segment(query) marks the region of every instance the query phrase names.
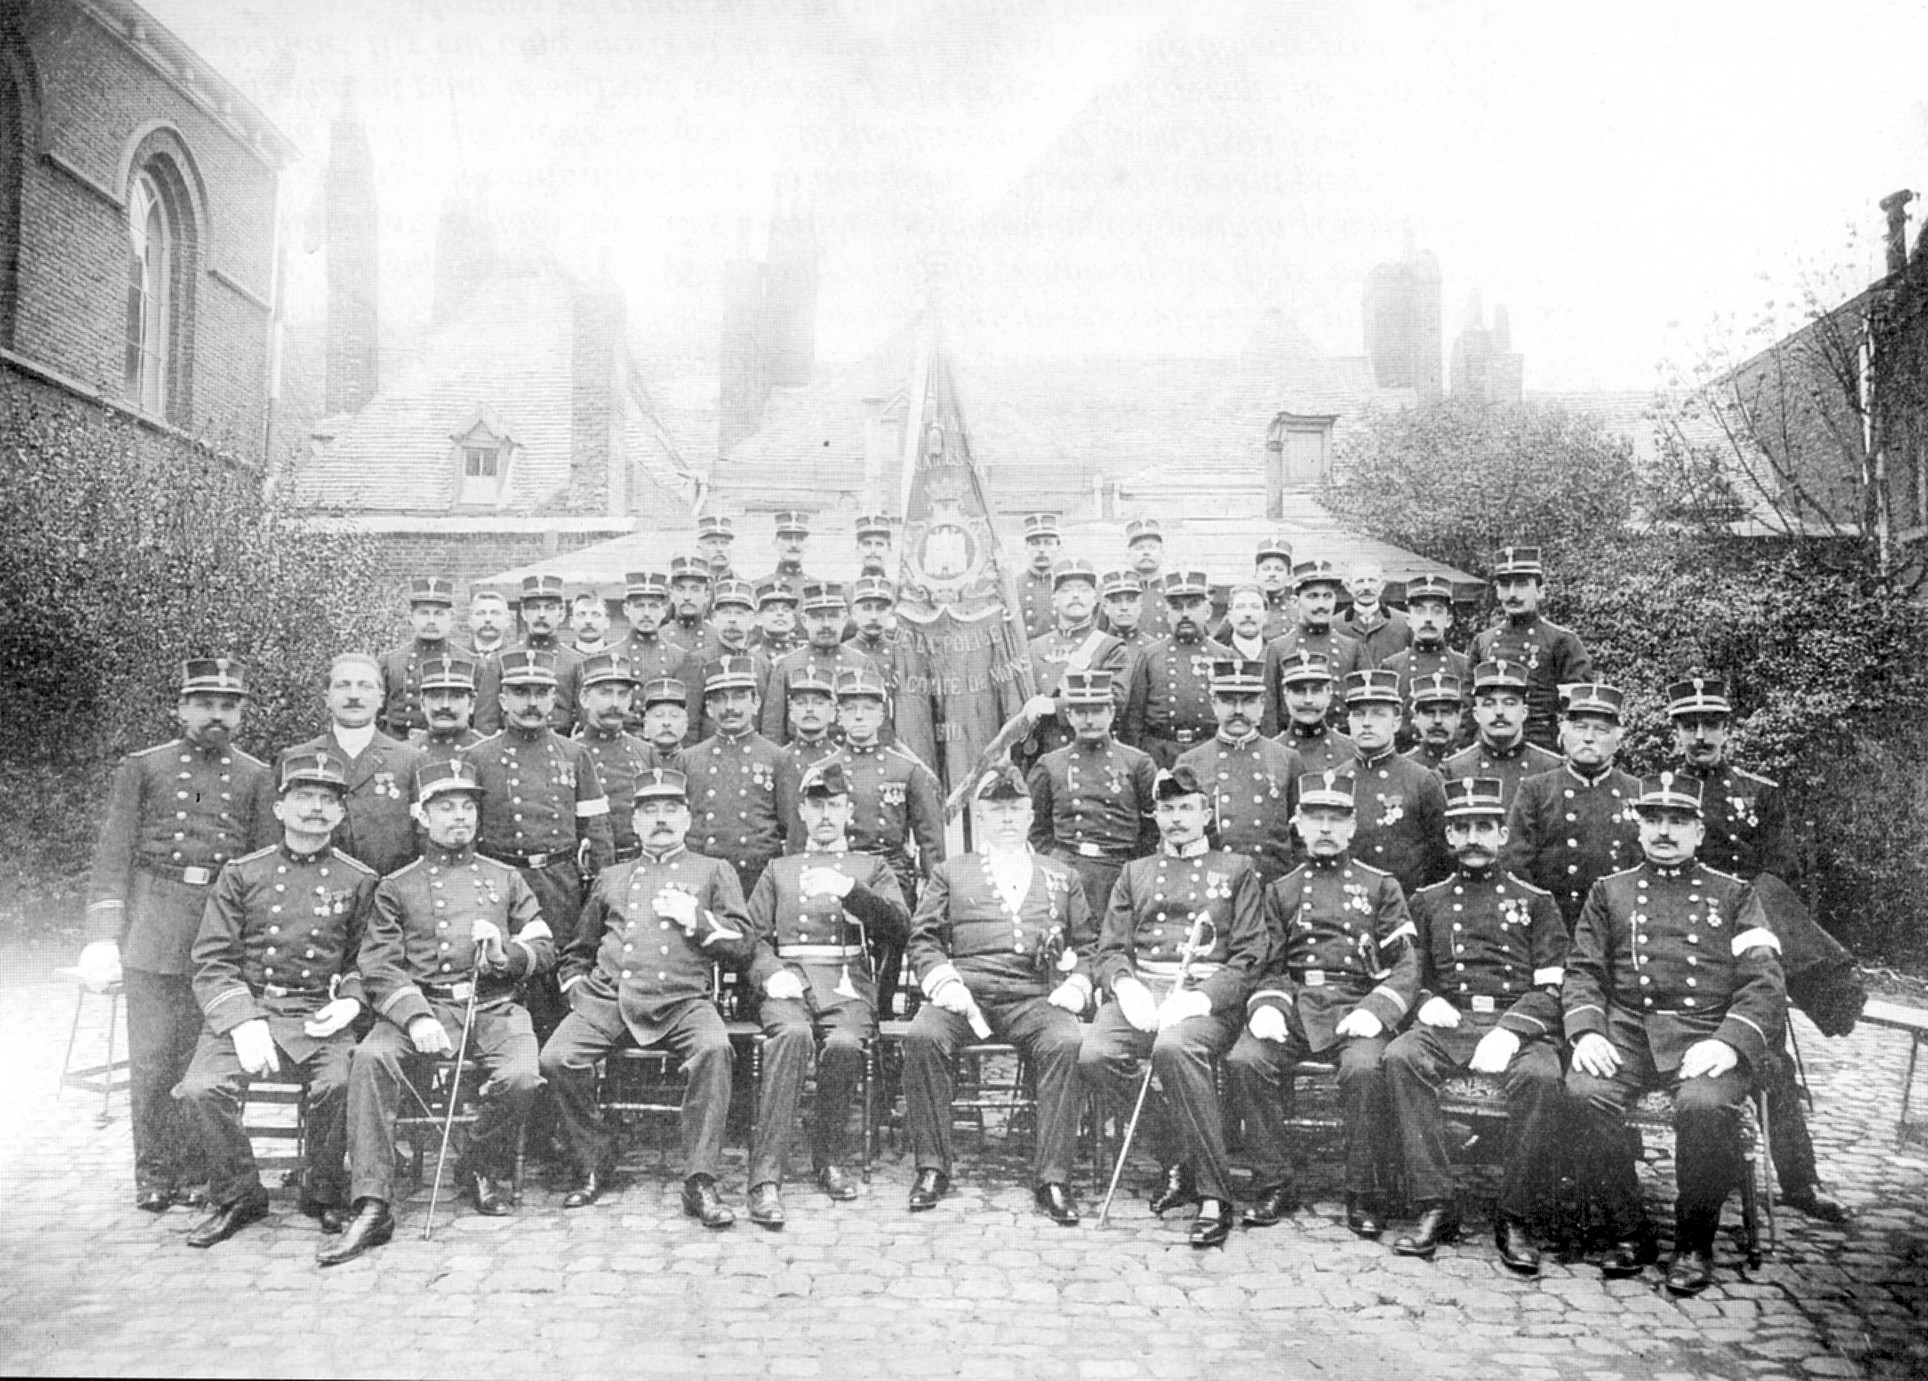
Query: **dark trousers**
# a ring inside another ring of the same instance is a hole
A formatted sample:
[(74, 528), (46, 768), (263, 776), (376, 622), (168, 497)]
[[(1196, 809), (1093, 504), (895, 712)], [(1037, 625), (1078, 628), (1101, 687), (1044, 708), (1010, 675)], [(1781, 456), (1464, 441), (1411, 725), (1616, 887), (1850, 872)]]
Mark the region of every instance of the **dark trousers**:
[(1124, 861), (1084, 857), (1072, 850), (1060, 847), (1050, 855), (1070, 867), (1076, 872), (1083, 884), (1088, 904), (1094, 917), (1102, 917), (1108, 907), (1113, 887), (1122, 871)]
[[(242, 1067), (230, 1035), (218, 1035), (204, 1028), (188, 1071), (176, 1092), (208, 1167), (210, 1201), (221, 1206), (261, 1194), (263, 1188), (250, 1140), (243, 1126), (243, 1112), (251, 1078)], [(303, 1060), (294, 1060), (285, 1048), (276, 1045), (282, 1072), (275, 1077), (299, 1082), (306, 1090), (302, 1200), (319, 1205), (346, 1206), (346, 1116), (350, 1063), (356, 1045), (351, 1032), (344, 1030), (315, 1046)]]
[(206, 1172), (196, 1151), (197, 1143), (183, 1110), (171, 1096), (190, 1066), (205, 1021), (187, 976), (125, 968), (123, 973), (130, 1069), (130, 1118), (137, 1192), (196, 1183)]
[(1683, 1080), (1656, 1070), (1644, 1042), (1634, 1047), (1614, 1043), (1623, 1060), (1615, 1076), (1602, 1080), (1572, 1067), (1566, 1075), (1579, 1129), (1581, 1174), (1599, 1198), (1614, 1236), (1624, 1238), (1638, 1233), (1644, 1222), (1632, 1151), (1623, 1130), (1625, 1110), (1641, 1092), (1658, 1086), (1673, 1091), (1677, 1179), (1675, 1249), (1710, 1252), (1718, 1229), (1720, 1207), (1742, 1172), (1740, 1112), (1752, 1084), (1744, 1064), (1720, 1076)]
[(1154, 1034), (1132, 1028), (1116, 1002), (1106, 1002), (1084, 1035), (1079, 1058), (1080, 1079), (1104, 1098), (1111, 1113), (1128, 1119), (1143, 1077), (1139, 1065), (1149, 1055), (1159, 1090), (1148, 1098), (1140, 1125), (1160, 1165), (1189, 1164), (1200, 1195), (1230, 1201), (1229, 1161), (1213, 1063), (1230, 1049), (1240, 1034), (1242, 1011), (1196, 1017)]
[[(731, 1094), (733, 1054), (722, 1018), (708, 998), (690, 999), (656, 1025), (657, 1034), (647, 1047), (664, 1046), (680, 1060), (687, 1081), (681, 1108), (681, 1125), (686, 1175), (718, 1176)], [(569, 1014), (541, 1048), (540, 1070), (554, 1093), (570, 1150), (579, 1169), (586, 1172), (610, 1164), (615, 1140), (598, 1104), (597, 1062), (614, 1051), (641, 1044), (628, 1028), (612, 1037), (577, 1013)]]
[(1784, 1050), (1775, 1052), (1768, 1067), (1763, 1071), (1762, 1086), (1768, 1106), (1769, 1147), (1776, 1179), (1784, 1196), (1812, 1193), (1819, 1182), (1813, 1145), (1807, 1122), (1797, 1066), (1791, 1054)]
[[(1297, 1013), (1287, 1013), (1288, 1039), (1283, 1042), (1264, 1041), (1243, 1031), (1226, 1060), (1237, 1108), (1246, 1128), (1256, 1187), (1261, 1194), (1291, 1182), (1284, 1109), (1292, 1067), (1312, 1054)], [(1320, 1059), (1336, 1060), (1339, 1102), (1346, 1135), (1344, 1187), (1348, 1194), (1374, 1194), (1389, 1188), (1393, 1138), (1384, 1067), (1388, 1035), (1371, 1038), (1343, 1038), (1337, 1046), (1318, 1054)]]
[[(1387, 1085), (1406, 1168), (1409, 1198), (1419, 1202), (1446, 1200), (1454, 1197), (1455, 1183), (1439, 1110), (1439, 1088), (1446, 1079), (1465, 1070), (1470, 1054), (1468, 1035), (1442, 1034), (1435, 1028), (1418, 1024), (1392, 1041), (1384, 1056)], [(1551, 1043), (1536, 1040), (1523, 1043), (1502, 1076), (1508, 1113), (1500, 1206), (1503, 1215), (1523, 1219), (1531, 1216), (1547, 1185), (1549, 1161), (1559, 1142), (1565, 1096), (1560, 1059)]]
[[(542, 918), (550, 927), (558, 955), (563, 952), (575, 936), (584, 897), (583, 877), (573, 860), (565, 860), (540, 868), (522, 868), (518, 870), (539, 902)], [(555, 970), (530, 977), (523, 986), (522, 999), (527, 1007), (537, 1041), (546, 1040), (569, 1010), (559, 994)]]
[[(1079, 1111), (1077, 1073), (1082, 1031), (1078, 1018), (1041, 997), (980, 1003), (995, 1039), (1015, 1045), (1025, 1053), (1034, 1071), (1038, 1101), (1034, 1183), (1068, 1183), (1074, 1158)], [(966, 1018), (926, 1002), (912, 1022), (904, 1042), (906, 1113), (916, 1169), (935, 1169), (949, 1176), (954, 1158), (950, 1107), (955, 1085), (956, 1050), (977, 1040)]]
[[(537, 1047), (528, 1012), (515, 1002), (503, 1002), (475, 1011), (466, 1058), (483, 1069), (485, 1092), (463, 1161), (467, 1168), (495, 1178), (507, 1178), (513, 1169), (517, 1136), (538, 1090)], [(406, 1100), (415, 1114), (424, 1112), (407, 1078), (406, 1065), (418, 1056), (404, 1030), (383, 1019), (355, 1049), (349, 1076), (348, 1113), (349, 1156), (353, 1199), (372, 1198), (392, 1202), (395, 1165), (395, 1118)], [(466, 1004), (433, 1002), (431, 1006), (452, 1044), (459, 1047)]]
[(849, 1110), (863, 1071), (863, 1043), (877, 1031), (876, 1015), (867, 1000), (857, 996), (818, 1011), (815, 1017), (803, 1001), (764, 998), (759, 1013), (766, 1039), (762, 1054), (756, 1140), (749, 1162), (748, 1185), (783, 1182), (803, 1089), (814, 1056), (817, 1071), (817, 1087), (811, 1125), (812, 1171), (840, 1164), (847, 1152)]

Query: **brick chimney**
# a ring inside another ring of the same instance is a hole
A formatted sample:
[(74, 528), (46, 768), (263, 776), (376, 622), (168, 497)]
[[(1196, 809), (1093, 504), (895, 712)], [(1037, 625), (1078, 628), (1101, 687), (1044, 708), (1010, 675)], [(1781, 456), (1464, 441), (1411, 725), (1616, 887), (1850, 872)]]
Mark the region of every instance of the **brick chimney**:
[(603, 279), (574, 285), (572, 297), (571, 390), (571, 467), (568, 506), (575, 513), (606, 513), (623, 500), (618, 486), (611, 487), (611, 465), (620, 454), (619, 428), (623, 414), (619, 391), (623, 383), (625, 303), (619, 291)]
[(771, 385), (767, 340), (768, 320), (764, 267), (743, 251), (733, 256), (723, 264), (719, 356), (718, 455), (727, 454), (731, 447), (760, 428)]
[(341, 111), (332, 123), (324, 187), (327, 307), (325, 346), (325, 411), (330, 414), (358, 412), (378, 392), (378, 282), (376, 209), (371, 153), (365, 128), (355, 110), (352, 87), (344, 87)]
[(775, 386), (800, 386), (810, 384), (813, 373), (819, 254), (812, 213), (794, 204), (779, 207), (771, 221), (767, 267), (765, 271), (770, 381)]

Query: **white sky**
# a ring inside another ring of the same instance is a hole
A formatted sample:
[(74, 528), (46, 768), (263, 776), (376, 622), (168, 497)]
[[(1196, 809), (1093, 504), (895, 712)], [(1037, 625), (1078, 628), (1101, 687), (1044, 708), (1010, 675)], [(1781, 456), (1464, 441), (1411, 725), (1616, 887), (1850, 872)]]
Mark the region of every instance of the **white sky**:
[[(579, 273), (605, 266), (627, 292), (638, 332), (699, 340), (713, 337), (722, 251), (766, 217), (779, 182), (797, 180), (813, 197), (823, 249), (818, 339), (825, 355), (856, 356), (916, 306), (933, 276), (962, 349), (985, 355), (1096, 353), (1206, 355), (1236, 351), (1262, 309), (1277, 304), (1329, 352), (1359, 354), (1364, 274), (1411, 236), (1442, 263), (1447, 347), (1473, 297), (1509, 306), (1530, 389), (1645, 388), (1715, 335), (1788, 297), (1802, 273), (1833, 269), (1854, 285), (1879, 269), (1877, 199), (1900, 186), (1928, 187), (1928, 115), (1918, 55), (1928, 51), (1928, 7), (1917, 3), (1563, 3), (1091, 0), (143, 0), (263, 109), (306, 155), (283, 179), (283, 207), (299, 220), (311, 211), (344, 78), (354, 76), (378, 171), (385, 316), (425, 314), (436, 214), (451, 192), (484, 188), (510, 241), (543, 245)], [(318, 257), (291, 266), (290, 314), (320, 316)]]

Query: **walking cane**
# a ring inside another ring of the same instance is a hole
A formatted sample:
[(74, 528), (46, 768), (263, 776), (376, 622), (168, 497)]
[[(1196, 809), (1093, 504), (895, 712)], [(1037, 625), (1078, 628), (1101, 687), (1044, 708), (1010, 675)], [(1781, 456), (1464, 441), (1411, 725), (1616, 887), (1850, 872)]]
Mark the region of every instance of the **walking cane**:
[(467, 1045), (470, 1038), (480, 974), (480, 954), (478, 950), (475, 968), (471, 970), (470, 989), (465, 1010), (463, 1026), (457, 1048), (455, 1065), (447, 1096), (447, 1108), (431, 1191), (431, 1200), (421, 1236), (423, 1240), (431, 1239), (440, 1188), (460, 1093), (460, 1085)]
[[(1153, 1076), (1152, 1061), (1147, 1056), (1145, 1074), (1139, 1088), (1134, 1108), (1121, 1143), (1107, 1191), (1097, 1221), (1100, 1228), (1105, 1226), (1128, 1156), (1130, 1148), (1146, 1104)], [(1195, 916), (1181, 951), (1179, 968), (1173, 983), (1172, 994), (1182, 990), (1192, 964), (1201, 950), (1208, 948), (1205, 938), (1206, 929), (1213, 924), (1208, 913), (1198, 912)]]

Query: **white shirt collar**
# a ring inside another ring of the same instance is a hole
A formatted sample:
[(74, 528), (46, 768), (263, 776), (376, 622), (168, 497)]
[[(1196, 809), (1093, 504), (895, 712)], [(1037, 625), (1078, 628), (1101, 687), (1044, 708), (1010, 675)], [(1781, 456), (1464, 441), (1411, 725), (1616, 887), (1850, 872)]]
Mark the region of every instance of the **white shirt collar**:
[(359, 757), (370, 746), (377, 731), (373, 722), (359, 728), (345, 728), (338, 724), (332, 726), (333, 737), (340, 748), (351, 760)]

